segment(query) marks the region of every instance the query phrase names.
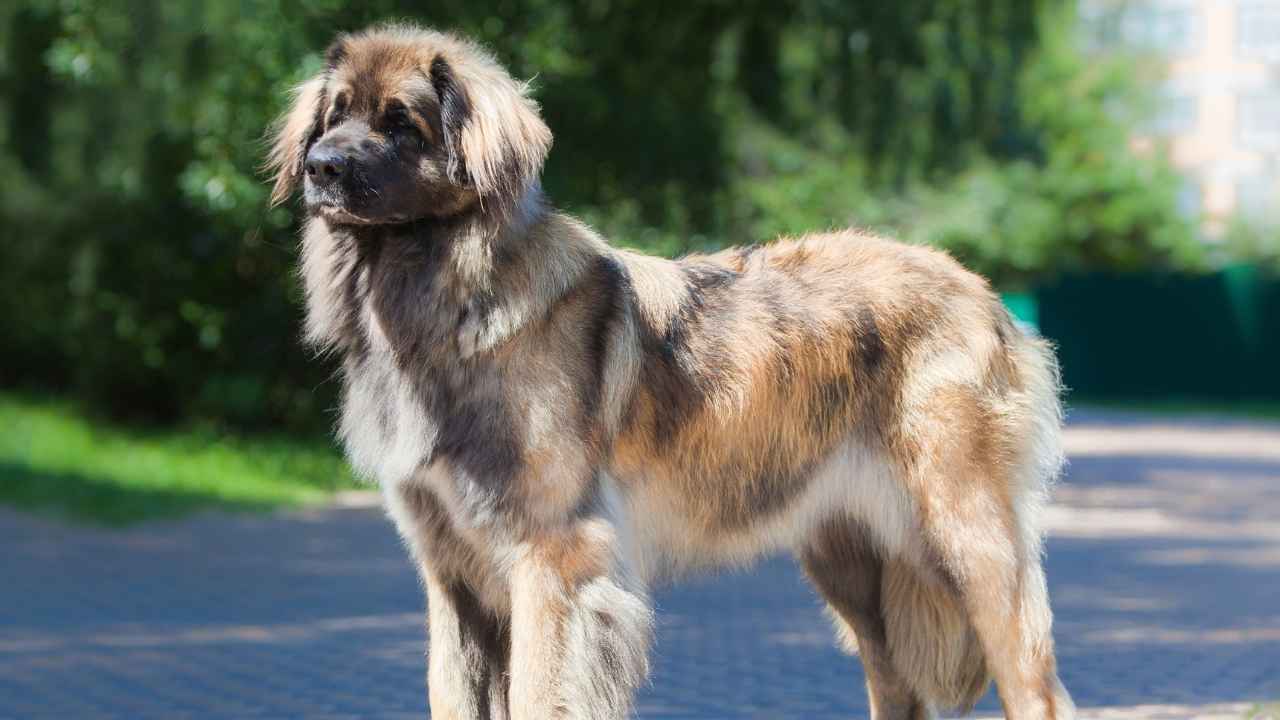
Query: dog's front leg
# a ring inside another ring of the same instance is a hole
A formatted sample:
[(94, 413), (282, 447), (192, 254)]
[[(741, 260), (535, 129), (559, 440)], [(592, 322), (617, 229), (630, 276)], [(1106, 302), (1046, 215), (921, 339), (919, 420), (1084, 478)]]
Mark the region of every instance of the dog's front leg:
[(439, 720), (507, 720), (508, 672), (510, 645), (509, 619), (498, 603), (484, 603), (481, 588), (489, 587), (491, 598), (499, 582), (483, 571), (485, 564), (457, 532), (440, 498), (422, 483), (407, 482), (389, 488), (386, 493), (389, 512), (413, 554), (427, 594), (428, 643), (427, 684), (432, 718)]
[(428, 570), (423, 573), (428, 600), (428, 691), (432, 718), (443, 720), (507, 720), (507, 667), (510, 639), (505, 623), (481, 605), (473, 591), (463, 581), (443, 582)]
[(519, 546), (512, 573), (512, 639), (510, 713), (512, 720), (544, 720), (555, 718), (578, 720), (612, 720), (628, 717), (634, 692), (647, 676), (652, 614), (646, 595), (627, 572), (613, 527), (603, 519), (578, 520), (564, 529), (542, 534)]

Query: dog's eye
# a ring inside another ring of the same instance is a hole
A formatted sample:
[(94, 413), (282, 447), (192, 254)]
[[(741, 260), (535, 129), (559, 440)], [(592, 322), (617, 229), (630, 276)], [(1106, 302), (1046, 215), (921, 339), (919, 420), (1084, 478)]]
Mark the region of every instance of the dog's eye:
[(420, 132), (418, 127), (413, 121), (406, 111), (400, 110), (390, 113), (387, 117), (386, 122), (389, 132), (394, 136), (398, 138), (415, 139), (420, 137)]
[(341, 122), (345, 119), (348, 102), (346, 94), (339, 94), (335, 99), (326, 119), (326, 126), (331, 127)]

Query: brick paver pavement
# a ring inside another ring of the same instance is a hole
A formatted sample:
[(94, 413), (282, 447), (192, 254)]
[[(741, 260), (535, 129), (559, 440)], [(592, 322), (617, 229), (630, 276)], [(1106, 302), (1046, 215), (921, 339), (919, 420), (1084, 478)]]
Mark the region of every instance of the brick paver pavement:
[[(211, 515), (117, 531), (86, 528), (0, 511), (0, 718), (422, 717), (425, 713), (422, 600), (416, 579), (388, 522), (373, 507), (338, 507), (269, 515)], [(1254, 702), (1280, 696), (1280, 426), (1215, 421), (1156, 421), (1095, 413), (1074, 421), (1068, 437), (1073, 465), (1055, 494), (1048, 563), (1062, 676), (1086, 717), (1138, 720), (1192, 717), (1237, 718), (1278, 712), (1255, 709)], [(776, 559), (745, 573), (703, 578), (657, 594), (660, 622), (652, 682), (638, 704), (642, 718), (846, 718), (867, 716), (860, 668), (837, 651), (817, 601), (788, 560)], [(999, 714), (990, 695), (978, 714)]]

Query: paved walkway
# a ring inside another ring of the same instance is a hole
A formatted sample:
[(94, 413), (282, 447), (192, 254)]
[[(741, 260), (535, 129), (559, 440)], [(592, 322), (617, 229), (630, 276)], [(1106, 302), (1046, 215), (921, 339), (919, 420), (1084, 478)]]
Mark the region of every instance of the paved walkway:
[[(422, 717), (425, 713), (422, 602), (416, 579), (388, 522), (376, 508), (341, 507), (266, 516), (209, 516), (118, 531), (74, 527), (0, 510), (0, 718)], [(1056, 493), (1048, 561), (1062, 676), (1087, 718), (1279, 717), (1276, 706), (1258, 712), (1253, 701), (1280, 699), (1280, 426), (1217, 422), (1152, 422), (1116, 415), (1088, 415), (1072, 423), (1070, 475)], [(867, 716), (858, 663), (837, 653), (818, 603), (788, 560), (774, 560), (750, 572), (699, 580), (659, 594), (660, 625), (652, 684), (638, 706), (642, 718), (847, 718)], [(999, 714), (990, 695), (979, 708), (979, 715)]]

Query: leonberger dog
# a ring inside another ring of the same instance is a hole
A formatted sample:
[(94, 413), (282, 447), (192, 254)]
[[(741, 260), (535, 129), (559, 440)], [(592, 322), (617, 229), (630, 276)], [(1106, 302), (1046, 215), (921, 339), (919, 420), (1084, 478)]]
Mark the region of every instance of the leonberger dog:
[(672, 261), (616, 249), (580, 221), (554, 210), (540, 189), (540, 173), (553, 139), (528, 91), (478, 45), (452, 34), (394, 24), (339, 37), (326, 54), (327, 67), (301, 85), (276, 131), (269, 161), (277, 203), (302, 185), (307, 213), (301, 244), (307, 341), (342, 358), (343, 397), (339, 434), (355, 470), (377, 481), (426, 587), (429, 639), (427, 682), (432, 717), (597, 720), (626, 717), (647, 672), (653, 617), (648, 591), (656, 583), (696, 569), (743, 564), (768, 553), (791, 551), (825, 601), (844, 642), (864, 664), (873, 718), (921, 718), (947, 707), (971, 708), (993, 677), (1008, 718), (1067, 718), (1074, 710), (1056, 672), (1039, 528), (1047, 487), (1061, 467), (1059, 385), (1052, 351), (1017, 327), (987, 283), (940, 252), (849, 231), (787, 239)]

